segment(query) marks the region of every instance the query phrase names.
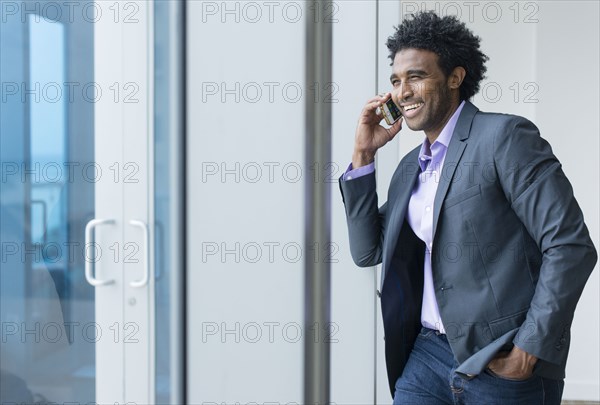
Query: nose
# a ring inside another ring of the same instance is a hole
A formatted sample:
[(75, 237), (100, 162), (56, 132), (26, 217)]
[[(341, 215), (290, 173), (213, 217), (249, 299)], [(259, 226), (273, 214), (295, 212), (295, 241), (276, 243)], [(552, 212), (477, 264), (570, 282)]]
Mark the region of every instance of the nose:
[(398, 89), (398, 94), (397, 96), (399, 100), (406, 100), (411, 98), (414, 94), (412, 86), (408, 83), (404, 81), (400, 85)]

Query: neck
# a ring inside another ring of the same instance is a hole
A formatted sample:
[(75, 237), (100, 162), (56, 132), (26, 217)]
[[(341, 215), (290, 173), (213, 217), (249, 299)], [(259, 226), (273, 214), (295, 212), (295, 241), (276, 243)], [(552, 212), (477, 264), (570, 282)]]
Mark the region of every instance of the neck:
[(440, 134), (450, 119), (457, 109), (460, 104), (460, 99), (452, 102), (450, 107), (447, 111), (440, 123), (433, 128), (432, 129), (424, 130), (426, 136), (430, 144), (433, 144)]

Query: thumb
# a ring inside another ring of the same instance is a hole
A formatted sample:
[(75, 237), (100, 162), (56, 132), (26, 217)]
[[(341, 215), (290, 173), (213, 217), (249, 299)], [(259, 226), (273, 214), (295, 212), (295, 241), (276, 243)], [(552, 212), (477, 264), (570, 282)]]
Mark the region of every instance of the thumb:
[(388, 134), (390, 135), (390, 139), (388, 140), (392, 140), (399, 131), (401, 130), (403, 122), (403, 117), (400, 117), (392, 126), (387, 129)]

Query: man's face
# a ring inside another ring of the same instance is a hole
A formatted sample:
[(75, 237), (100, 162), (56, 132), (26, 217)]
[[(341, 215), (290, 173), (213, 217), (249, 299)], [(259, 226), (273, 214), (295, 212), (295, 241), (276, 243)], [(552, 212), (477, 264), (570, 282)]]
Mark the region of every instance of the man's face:
[(428, 137), (436, 138), (452, 115), (458, 105), (458, 91), (451, 91), (448, 79), (438, 65), (438, 56), (430, 51), (418, 49), (405, 49), (396, 53), (393, 64), (392, 74), (390, 79), (393, 86), (392, 96), (395, 102), (400, 106), (408, 127), (416, 131), (423, 130)]

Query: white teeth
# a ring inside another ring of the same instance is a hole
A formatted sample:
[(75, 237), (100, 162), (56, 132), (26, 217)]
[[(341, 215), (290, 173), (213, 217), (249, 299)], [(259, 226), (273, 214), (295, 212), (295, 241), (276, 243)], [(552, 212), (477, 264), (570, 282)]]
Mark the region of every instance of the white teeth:
[(418, 107), (422, 105), (422, 103), (416, 103), (418, 104), (408, 105), (410, 106), (405, 106), (404, 109), (405, 111), (409, 111)]

